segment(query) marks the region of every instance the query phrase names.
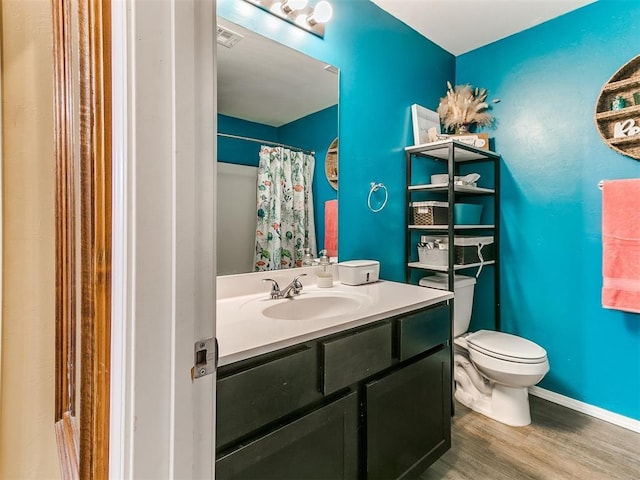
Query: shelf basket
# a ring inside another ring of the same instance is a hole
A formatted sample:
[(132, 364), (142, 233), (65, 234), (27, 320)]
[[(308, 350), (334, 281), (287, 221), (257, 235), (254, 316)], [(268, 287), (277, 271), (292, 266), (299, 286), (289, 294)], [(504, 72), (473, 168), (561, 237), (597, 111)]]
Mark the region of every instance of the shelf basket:
[(448, 223), (448, 209), (449, 207), (447, 202), (427, 201), (422, 202), (412, 202), (410, 205), (412, 209), (413, 220), (413, 224), (418, 225), (443, 225)]

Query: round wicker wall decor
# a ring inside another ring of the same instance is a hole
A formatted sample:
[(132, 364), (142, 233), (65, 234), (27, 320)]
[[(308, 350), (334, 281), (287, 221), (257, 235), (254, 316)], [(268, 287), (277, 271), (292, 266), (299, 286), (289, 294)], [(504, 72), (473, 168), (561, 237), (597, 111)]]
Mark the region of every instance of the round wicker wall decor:
[(325, 171), (326, 177), (331, 186), (336, 190), (338, 186), (338, 138), (335, 138), (330, 145), (325, 158)]
[(595, 113), (595, 123), (604, 142), (610, 147), (621, 154), (640, 160), (640, 55), (638, 55), (618, 70), (602, 88), (597, 103)]

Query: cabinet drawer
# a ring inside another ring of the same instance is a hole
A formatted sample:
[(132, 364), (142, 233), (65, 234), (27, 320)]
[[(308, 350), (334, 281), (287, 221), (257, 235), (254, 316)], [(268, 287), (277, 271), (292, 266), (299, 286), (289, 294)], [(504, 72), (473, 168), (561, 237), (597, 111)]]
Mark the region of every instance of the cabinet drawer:
[(449, 340), (450, 329), (449, 324), (449, 308), (446, 304), (437, 307), (415, 313), (399, 319), (398, 320), (399, 356), (401, 361), (412, 357), (428, 350)]
[(358, 409), (357, 394), (353, 392), (345, 397), (318, 409), (238, 448), (216, 460), (216, 479), (221, 480), (340, 480), (355, 480), (358, 476), (357, 440), (358, 428)]
[(321, 395), (317, 388), (317, 351), (307, 345), (290, 352), (286, 352), (284, 356), (256, 365), (223, 378), (217, 380), (217, 391), (216, 446), (220, 448), (241, 437), (320, 398)]
[(392, 323), (384, 323), (365, 330), (361, 330), (339, 338), (320, 342), (322, 355), (322, 388), (324, 394), (329, 394), (363, 379), (388, 367), (392, 364)]

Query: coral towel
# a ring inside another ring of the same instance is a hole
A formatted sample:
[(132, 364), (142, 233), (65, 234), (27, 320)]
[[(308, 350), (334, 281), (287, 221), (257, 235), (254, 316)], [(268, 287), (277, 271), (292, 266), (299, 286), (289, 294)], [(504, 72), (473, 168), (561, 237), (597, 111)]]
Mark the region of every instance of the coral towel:
[(327, 254), (331, 257), (337, 257), (338, 239), (337, 205), (337, 200), (330, 200), (325, 202), (325, 234), (324, 247), (327, 251)]
[(602, 234), (603, 248), (603, 277), (602, 304), (604, 308), (640, 313), (640, 179), (629, 179), (603, 182)]

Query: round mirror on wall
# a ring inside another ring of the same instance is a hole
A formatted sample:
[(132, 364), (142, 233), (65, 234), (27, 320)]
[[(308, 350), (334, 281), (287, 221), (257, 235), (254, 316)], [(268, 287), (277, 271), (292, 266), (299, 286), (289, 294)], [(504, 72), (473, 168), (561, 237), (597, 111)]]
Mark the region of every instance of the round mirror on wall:
[(338, 137), (332, 141), (329, 147), (325, 159), (325, 171), (326, 177), (331, 186), (337, 191), (338, 185)]
[(617, 152), (640, 161), (640, 121), (638, 117), (640, 113), (640, 54), (620, 68), (602, 88), (596, 105), (595, 120), (599, 132), (605, 144)]

